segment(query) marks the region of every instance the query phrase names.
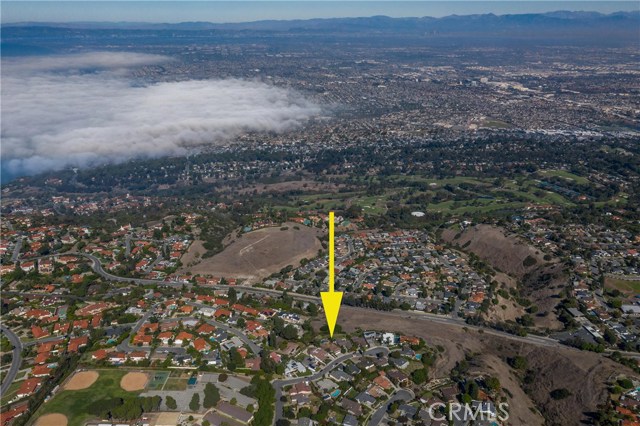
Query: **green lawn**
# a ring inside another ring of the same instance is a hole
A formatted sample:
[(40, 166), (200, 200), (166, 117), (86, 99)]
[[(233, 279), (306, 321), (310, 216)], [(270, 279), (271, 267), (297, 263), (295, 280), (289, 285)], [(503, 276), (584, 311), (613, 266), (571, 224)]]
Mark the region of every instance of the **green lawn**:
[(186, 390), (187, 386), (188, 379), (184, 378), (177, 378), (171, 377), (165, 382), (163, 390), (167, 391), (172, 390)]
[(4, 406), (6, 404), (14, 397), (22, 383), (22, 381), (18, 381), (12, 383), (7, 390), (7, 392), (3, 394), (2, 395), (1, 399), (0, 406)]
[(482, 179), (464, 176), (460, 176), (449, 178), (439, 179), (426, 177), (418, 175), (393, 175), (395, 176), (390, 176), (390, 180), (398, 181), (399, 180), (404, 180), (416, 182), (423, 182), (429, 184), (437, 184), (436, 188), (443, 186), (447, 184), (456, 185), (462, 183), (467, 183), (477, 185), (490, 185), (494, 179)]
[(618, 278), (606, 277), (605, 280), (605, 287), (608, 288), (616, 289), (625, 294), (629, 296), (640, 294), (640, 280), (626, 280)]
[[(411, 207), (419, 210), (438, 211), (450, 214), (485, 213), (497, 210), (516, 210), (524, 207), (528, 204), (567, 206), (574, 206), (573, 202), (560, 194), (539, 188), (537, 180), (522, 176), (517, 181), (503, 179), (500, 188), (494, 185), (495, 179), (462, 176), (440, 179), (419, 175), (391, 175), (382, 179), (378, 178), (373, 180), (387, 183), (389, 187), (383, 195), (369, 196), (363, 191), (354, 191), (342, 193), (331, 193), (309, 194), (296, 197), (291, 204), (277, 207), (292, 211), (311, 209), (326, 211), (346, 206), (348, 202), (361, 207), (366, 214), (384, 214), (390, 195), (401, 193), (405, 195), (399, 204), (408, 204), (411, 198), (434, 194), (448, 184), (456, 187), (464, 183), (474, 185), (472, 189), (463, 190), (460, 199), (470, 195), (478, 198), (467, 200), (461, 200), (453, 207), (454, 201), (447, 201), (424, 206), (419, 203), (412, 203)], [(562, 170), (548, 170), (541, 173), (551, 176), (560, 176), (574, 181), (580, 184), (589, 184), (587, 179)], [(419, 182), (431, 185), (427, 188), (409, 190), (407, 182)], [(405, 188), (399, 188), (403, 180)]]
[(364, 213), (371, 214), (380, 214), (385, 213), (387, 209), (386, 207), (387, 199), (387, 195), (381, 195), (379, 196), (364, 196), (357, 198), (353, 200), (353, 204), (358, 206), (363, 209)]
[(91, 403), (99, 399), (130, 396), (139, 394), (141, 392), (128, 392), (123, 390), (120, 386), (120, 380), (129, 371), (117, 370), (98, 370), (100, 375), (96, 382), (88, 388), (80, 390), (67, 390), (61, 391), (55, 395), (56, 396), (42, 406), (34, 418), (51, 413), (60, 413), (66, 415), (68, 419), (68, 426), (83, 426), (92, 416), (88, 413), (88, 409)]
[[(487, 212), (504, 209), (516, 209), (524, 207), (527, 204), (523, 202), (507, 202), (494, 199), (476, 199), (474, 200), (460, 201), (458, 207), (454, 207), (454, 201), (448, 201), (434, 204), (430, 204), (426, 207), (428, 211), (438, 211), (444, 213), (458, 214), (480, 212)], [(477, 205), (472, 205), (473, 203)]]
[(569, 172), (562, 170), (545, 170), (541, 173), (547, 176), (554, 176), (561, 177), (566, 179), (575, 181), (576, 183), (581, 185), (585, 185), (589, 184), (589, 180), (583, 176), (579, 176)]

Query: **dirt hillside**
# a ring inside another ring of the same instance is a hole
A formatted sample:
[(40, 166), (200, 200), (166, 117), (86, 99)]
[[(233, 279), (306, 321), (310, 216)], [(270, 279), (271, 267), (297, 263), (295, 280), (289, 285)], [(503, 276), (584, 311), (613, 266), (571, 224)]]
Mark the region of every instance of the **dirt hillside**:
[[(509, 398), (511, 420), (509, 424), (516, 426), (545, 424), (571, 426), (584, 424), (590, 412), (595, 412), (607, 399), (607, 379), (615, 374), (627, 374), (636, 377), (632, 371), (600, 354), (581, 351), (566, 347), (550, 348), (512, 340), (492, 334), (490, 330), (483, 333), (473, 330), (465, 331), (457, 326), (412, 319), (398, 318), (387, 313), (344, 307), (340, 312), (339, 323), (345, 331), (352, 331), (358, 328), (365, 330), (393, 331), (421, 337), (431, 346), (441, 345), (445, 350), (432, 372), (434, 377), (446, 376), (452, 367), (467, 354), (472, 356), (472, 373), (495, 375), (514, 397)], [(515, 370), (508, 365), (508, 359), (517, 355), (526, 357), (532, 380), (530, 384), (524, 385), (523, 378), (526, 372)], [(558, 401), (551, 399), (549, 392), (559, 388), (566, 388), (571, 394), (568, 398)]]
[[(507, 235), (503, 229), (493, 226), (480, 224), (466, 229), (460, 232), (450, 229), (443, 231), (442, 237), (446, 242), (458, 246), (463, 250), (475, 253), (480, 258), (497, 269), (517, 278), (521, 278), (544, 262), (542, 253), (514, 236)], [(530, 259), (527, 263), (526, 258), (534, 259), (535, 263)]]
[[(553, 311), (558, 302), (557, 296), (566, 284), (566, 276), (564, 266), (555, 258), (544, 261), (544, 253), (521, 239), (517, 235), (507, 233), (504, 229), (489, 225), (480, 224), (466, 229), (461, 232), (450, 229), (443, 231), (442, 239), (463, 251), (474, 253), (481, 259), (498, 271), (498, 276), (505, 274), (515, 279), (512, 283), (508, 280), (495, 278), (500, 282), (505, 282), (509, 288), (514, 285), (521, 289), (523, 296), (527, 298), (538, 307), (538, 313), (535, 317), (535, 325), (539, 328), (555, 330), (559, 329), (563, 326), (555, 317)], [(515, 317), (523, 314), (523, 310), (511, 303), (500, 300), (498, 307), (491, 313), (492, 319), (511, 320)], [(504, 304), (508, 309), (502, 313), (496, 310)]]

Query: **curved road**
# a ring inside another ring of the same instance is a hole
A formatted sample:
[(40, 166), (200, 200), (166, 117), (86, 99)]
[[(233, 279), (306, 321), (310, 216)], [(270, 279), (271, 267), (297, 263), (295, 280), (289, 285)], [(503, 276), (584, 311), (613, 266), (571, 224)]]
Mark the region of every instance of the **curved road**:
[[(255, 355), (259, 355), (262, 350), (259, 346), (240, 330), (214, 320), (208, 319), (204, 319), (205, 322), (236, 336), (245, 344), (246, 344)], [(132, 347), (129, 342), (129, 339), (126, 339), (116, 347), (119, 351), (130, 352), (137, 350), (150, 351), (151, 347)], [(153, 309), (149, 309), (146, 314), (137, 321), (131, 331), (131, 336), (135, 335), (145, 322), (152, 315)], [(199, 318), (191, 317), (179, 317), (179, 321), (192, 320), (200, 320)], [(198, 307), (203, 307), (208, 306), (195, 303), (188, 303), (191, 305)]]
[(355, 352), (346, 353), (328, 363), (323, 369), (309, 376), (305, 376), (286, 379), (276, 379), (271, 382), (276, 392), (275, 399), (275, 414), (273, 422), (275, 423), (277, 420), (282, 418), (283, 408), (283, 403), (281, 400), (283, 387), (297, 383), (316, 380), (322, 377), (340, 364), (352, 358), (366, 355), (371, 356), (381, 353), (388, 356), (389, 349), (383, 346), (379, 346), (367, 350), (361, 355)]
[[(446, 317), (425, 312), (396, 310), (392, 311), (375, 311), (375, 312), (401, 318), (427, 321), (467, 328), (471, 330), (483, 330), (484, 333), (520, 342), (541, 346), (557, 348), (561, 347), (578, 350), (562, 344), (558, 341), (548, 337), (533, 335), (519, 336), (481, 326), (470, 325), (458, 318)], [(84, 257), (91, 261), (94, 272), (106, 279), (118, 282), (129, 282), (147, 285), (159, 285), (173, 287), (192, 286), (190, 284), (168, 281), (122, 277), (114, 275), (104, 270), (98, 258), (90, 254), (78, 252), (66, 252), (68, 253), (30, 258), (30, 260), (61, 255), (74, 255)], [(276, 295), (281, 296), (283, 292), (275, 290), (255, 287), (234, 286), (234, 288), (251, 293)], [(320, 297), (294, 293), (288, 293), (293, 299), (317, 303), (321, 303)], [(362, 308), (343, 305), (341, 309), (350, 310), (364, 310), (371, 312), (370, 308)], [(618, 351), (623, 355), (634, 358), (640, 358), (640, 353)], [(215, 285), (207, 287), (223, 290), (230, 289), (229, 285)], [(604, 353), (613, 352), (609, 350)]]
[(399, 401), (410, 401), (414, 398), (414, 394), (410, 390), (404, 389), (399, 389), (384, 403), (379, 407), (371, 417), (371, 419), (368, 424), (370, 426), (377, 426), (382, 420), (387, 411), (389, 406), (393, 403)]
[(2, 332), (9, 340), (13, 346), (13, 352), (12, 363), (4, 379), (0, 388), (0, 393), (5, 394), (18, 372), (20, 366), (22, 362), (22, 358), (21, 354), (22, 350), (22, 344), (18, 336), (14, 334), (11, 330), (3, 325), (0, 325)]

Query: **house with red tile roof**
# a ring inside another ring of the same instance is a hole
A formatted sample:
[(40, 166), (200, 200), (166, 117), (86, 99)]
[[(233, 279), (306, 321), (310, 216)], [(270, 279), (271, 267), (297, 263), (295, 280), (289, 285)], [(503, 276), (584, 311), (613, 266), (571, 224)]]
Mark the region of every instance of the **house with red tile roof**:
[(258, 316), (259, 312), (258, 310), (253, 308), (249, 307), (239, 304), (234, 304), (232, 307), (235, 311), (240, 313), (246, 315)]
[(152, 334), (159, 330), (159, 323), (146, 323), (142, 325), (141, 330), (145, 332), (143, 333)]
[(108, 353), (107, 352), (105, 349), (100, 349), (96, 351), (91, 356), (93, 360), (98, 360), (98, 361), (106, 358)]
[(95, 328), (100, 326), (102, 321), (102, 315), (97, 315), (91, 318), (91, 326)]
[(49, 352), (44, 352), (37, 354), (34, 360), (35, 364), (43, 364), (51, 357), (51, 353)]
[(269, 333), (266, 329), (262, 328), (259, 329), (251, 332), (249, 334), (255, 338), (260, 339), (267, 337), (269, 334)]
[(16, 271), (15, 270), (15, 264), (4, 264), (0, 266), (0, 275), (2, 275)]
[(21, 398), (32, 395), (38, 388), (41, 384), (43, 380), (40, 378), (31, 378), (23, 381), (16, 395), (17, 398)]
[(101, 302), (97, 302), (99, 303), (94, 303), (86, 306), (76, 311), (76, 316), (91, 316), (99, 314), (106, 310), (110, 309), (113, 305), (109, 303)]
[(373, 382), (385, 390), (393, 389), (393, 385), (391, 381), (384, 375), (380, 375), (373, 380)]
[(68, 349), (67, 347), (68, 352), (76, 352), (82, 347), (87, 346), (88, 342), (88, 336), (81, 336), (79, 337), (73, 338), (69, 340)]
[(163, 345), (168, 345), (170, 339), (171, 341), (174, 337), (174, 333), (171, 331), (164, 331), (166, 332), (162, 332), (158, 335), (158, 339), (162, 342)]
[(24, 414), (28, 409), (29, 405), (27, 402), (23, 404), (17, 405), (13, 407), (7, 411), (0, 412), (0, 425), (5, 426), (9, 426), (14, 419)]
[(154, 336), (141, 334), (136, 334), (133, 338), (132, 343), (135, 345), (150, 346), (152, 342)]
[(59, 317), (56, 315), (48, 317), (42, 319), (40, 322), (42, 324), (48, 324), (46, 325), (59, 321)]
[(38, 365), (34, 366), (31, 372), (31, 375), (35, 377), (46, 377), (50, 375), (52, 370), (52, 369), (45, 365)]
[(32, 309), (25, 312), (24, 316), (29, 319), (34, 319), (41, 320), (48, 317), (52, 316), (52, 313), (49, 311), (41, 309)]
[(245, 325), (245, 329), (250, 332), (252, 332), (256, 330), (261, 329), (263, 326), (260, 322), (251, 320), (248, 320)]
[(185, 305), (180, 307), (179, 311), (184, 314), (191, 314), (194, 310), (195, 309), (193, 306), (189, 305)]
[(210, 303), (214, 301), (215, 299), (213, 296), (209, 295), (198, 295), (196, 299), (200, 302), (205, 303), (209, 302)]
[(220, 318), (225, 316), (228, 317), (226, 318), (231, 317), (232, 312), (227, 309), (217, 309), (214, 315), (216, 318)]
[(205, 351), (206, 352), (209, 350), (210, 346), (206, 341), (205, 339), (201, 338), (196, 338), (191, 344), (197, 351), (201, 352)]
[(113, 352), (108, 355), (108, 359), (111, 364), (118, 365), (124, 363), (126, 360), (126, 354), (123, 352)]
[(175, 340), (175, 344), (178, 345), (182, 345), (185, 341), (189, 341), (193, 340), (194, 336), (194, 335), (185, 331), (181, 331), (176, 337)]
[(73, 327), (74, 331), (76, 329), (85, 330), (89, 328), (89, 322), (87, 319), (84, 319), (80, 320), (74, 320), (73, 323)]
[(400, 342), (403, 343), (407, 343), (411, 345), (419, 345), (420, 343), (420, 339), (417, 337), (410, 336), (406, 336), (402, 335), (404, 336), (400, 336)]
[(55, 354), (60, 351), (55, 347), (60, 344), (64, 341), (64, 339), (60, 339), (60, 340), (42, 343), (38, 346), (37, 351), (38, 353), (49, 352)]
[(59, 323), (55, 323), (53, 331), (54, 334), (67, 334), (69, 331), (71, 323), (67, 322), (57, 322)]
[(251, 369), (252, 371), (256, 371), (260, 370), (261, 362), (261, 358), (259, 357), (252, 357), (254, 358), (249, 358), (245, 360), (245, 368)]
[(38, 339), (50, 336), (50, 335), (49, 331), (38, 326), (32, 326), (31, 329), (32, 334), (35, 339)]
[(134, 362), (137, 362), (145, 360), (148, 356), (147, 352), (143, 351), (134, 351), (128, 354), (128, 359)]
[(199, 326), (196, 330), (197, 333), (202, 334), (208, 335), (213, 333), (216, 329), (216, 327), (212, 325), (207, 323), (203, 323), (203, 324)]

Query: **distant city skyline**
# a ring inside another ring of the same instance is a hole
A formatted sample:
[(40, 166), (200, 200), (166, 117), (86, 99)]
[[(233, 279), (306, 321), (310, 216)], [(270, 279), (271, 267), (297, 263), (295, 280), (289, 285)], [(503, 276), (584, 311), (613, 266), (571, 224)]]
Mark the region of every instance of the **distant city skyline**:
[(631, 1), (566, 1), (562, 2), (542, 1), (397, 1), (349, 1), (345, 2), (325, 1), (133, 1), (3, 1), (1, 5), (2, 13), (2, 23), (29, 22), (139, 22), (172, 23), (191, 21), (207, 21), (217, 23), (245, 22), (249, 21), (352, 17), (383, 15), (394, 17), (420, 17), (425, 16), (440, 17), (455, 14), (461, 15), (489, 13), (501, 14), (538, 13), (561, 10), (578, 11), (593, 11), (603, 13), (640, 10), (640, 3)]

